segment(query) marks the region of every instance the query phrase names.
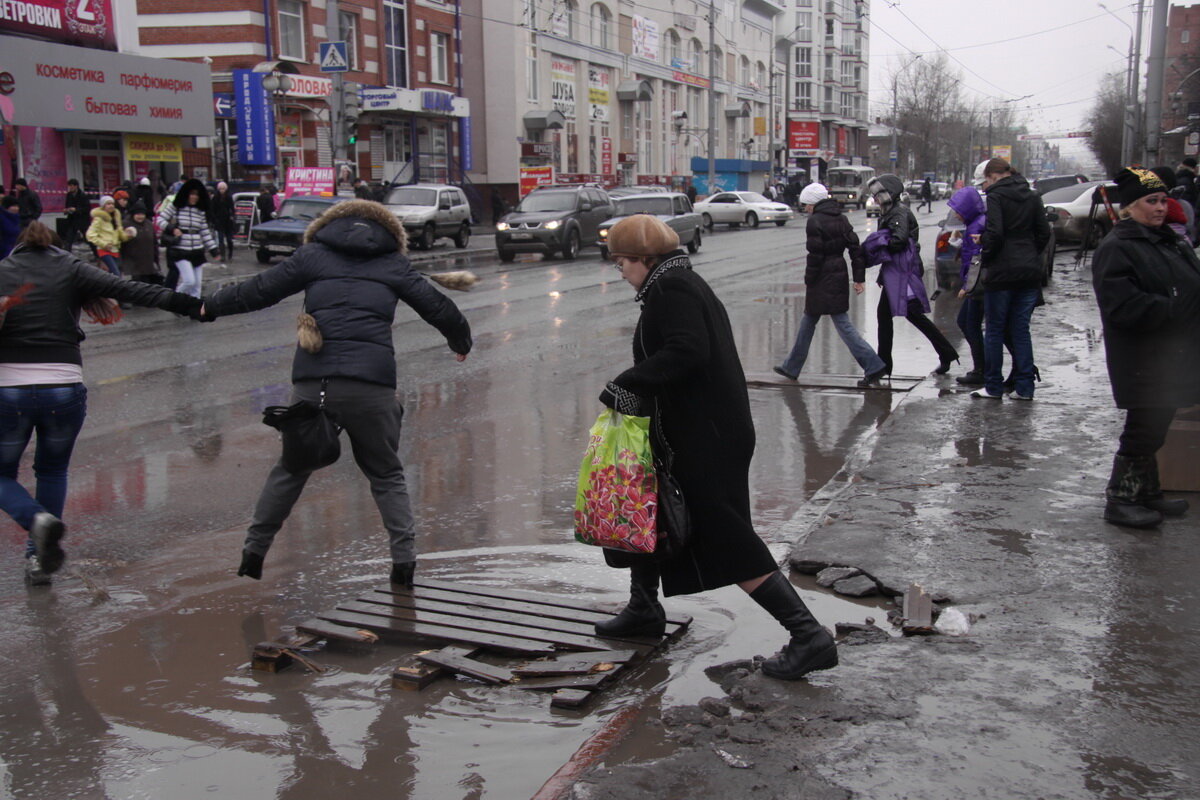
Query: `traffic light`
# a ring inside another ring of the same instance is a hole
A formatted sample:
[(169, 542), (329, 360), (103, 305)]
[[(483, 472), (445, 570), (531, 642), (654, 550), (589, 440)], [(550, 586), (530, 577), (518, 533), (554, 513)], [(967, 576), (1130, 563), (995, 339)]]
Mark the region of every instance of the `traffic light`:
[(359, 93), (361, 86), (357, 83), (348, 81), (343, 84), (342, 93), (342, 117), (344, 125), (345, 139), (348, 146), (356, 145), (358, 130), (358, 121), (361, 114), (361, 99)]

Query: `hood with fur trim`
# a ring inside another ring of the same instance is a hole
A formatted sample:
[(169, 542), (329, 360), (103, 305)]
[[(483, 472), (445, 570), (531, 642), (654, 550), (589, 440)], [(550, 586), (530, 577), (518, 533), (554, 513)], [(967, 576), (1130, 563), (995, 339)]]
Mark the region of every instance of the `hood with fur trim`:
[(209, 207), (208, 201), (209, 197), (209, 193), (206, 187), (202, 181), (196, 178), (192, 178), (184, 182), (176, 193), (172, 201), (176, 208), (183, 208), (188, 205), (187, 198), (191, 191), (196, 190), (199, 194), (198, 202), (196, 207), (207, 212)]
[(324, 230), (326, 235), (319, 240), (336, 249), (356, 251), (366, 248), (373, 250), (387, 245), (373, 237), (364, 229), (359, 234), (354, 222), (374, 223), (395, 241), (394, 249), (401, 253), (407, 253), (407, 236), (399, 219), (379, 202), (355, 199), (338, 203), (310, 223), (305, 232), (303, 240), (305, 244), (318, 240), (318, 235)]

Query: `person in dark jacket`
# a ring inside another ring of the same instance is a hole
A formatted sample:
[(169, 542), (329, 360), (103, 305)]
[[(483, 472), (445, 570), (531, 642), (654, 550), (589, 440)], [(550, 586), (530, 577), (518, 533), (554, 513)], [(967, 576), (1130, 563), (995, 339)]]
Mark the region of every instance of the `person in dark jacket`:
[(235, 215), (234, 200), (226, 182), (220, 181), (209, 199), (209, 210), (212, 227), (217, 239), (221, 260), (230, 260), (233, 255), (233, 236), (235, 228)]
[(133, 236), (121, 244), (121, 271), (136, 281), (161, 285), (163, 281), (158, 262), (158, 245), (153, 221), (142, 202), (138, 199), (131, 208), (128, 226), (133, 232)]
[(374, 194), (365, 180), (361, 178), (356, 178), (353, 183), (354, 189), (354, 195), (357, 199), (370, 200), (374, 200)]
[(1197, 159), (1189, 156), (1182, 159), (1176, 173), (1176, 184), (1182, 188), (1182, 198), (1191, 204), (1195, 211), (1200, 200), (1200, 185), (1197, 181)]
[(609, 381), (599, 400), (617, 412), (652, 417), (651, 440), (655, 452), (673, 454), (672, 470), (688, 505), (693, 535), (692, 545), (669, 561), (604, 549), (609, 566), (632, 568), (630, 602), (615, 618), (595, 624), (598, 636), (662, 635), (666, 614), (657, 597), (660, 579), (665, 596), (700, 592), (736, 583), (791, 633), (791, 640), (779, 654), (763, 662), (764, 675), (795, 680), (812, 671), (837, 666), (837, 649), (833, 638), (811, 614), (752, 526), (748, 474), (756, 440), (746, 385), (725, 308), (679, 247), (678, 234), (651, 215), (632, 215), (611, 227), (607, 245), (623, 277), (635, 288), (642, 310), (633, 339), (634, 365)]
[(42, 204), (39, 193), (30, 188), (25, 178), (19, 177), (14, 181), (13, 192), (19, 201), (21, 225), (23, 229), (31, 222), (39, 219), (43, 212)]
[(1200, 403), (1200, 263), (1193, 249), (1165, 224), (1168, 197), (1165, 184), (1151, 171), (1128, 167), (1116, 175), (1123, 217), (1095, 250), (1093, 265), (1093, 283), (1101, 317), (1108, 372), (1116, 405), (1127, 413), (1106, 491), (1105, 520), (1124, 526), (1143, 528), (1159, 525), (1164, 515), (1177, 516), (1189, 507), (1185, 500), (1164, 498), (1160, 483), (1156, 454), (1163, 444), (1177, 408)]
[(171, 200), (163, 204), (156, 221), (158, 229), (165, 234), (169, 232), (177, 238), (176, 243), (167, 248), (167, 260), (169, 267), (166, 285), (171, 288), (178, 287), (178, 291), (197, 297), (201, 296), (202, 279), (206, 251), (215, 261), (220, 259), (218, 243), (209, 221), (209, 199), (207, 190), (202, 181), (193, 178), (184, 182)]
[(14, 248), (21, 231), (19, 208), (19, 203), (16, 197), (11, 195), (4, 195), (0, 200), (0, 258), (6, 257)]
[(1048, 244), (1051, 233), (1041, 198), (1033, 192), (1026, 180), (1004, 158), (993, 158), (984, 165), (984, 189), (987, 195), (985, 228), (980, 240), (982, 266), (987, 271), (984, 278), (985, 336), (985, 386), (971, 394), (974, 398), (1001, 399), (1004, 395), (1003, 354), (1006, 339), (1010, 344), (1013, 362), (1014, 400), (1032, 400), (1034, 395), (1034, 353), (1029, 329), (1032, 312), (1040, 297), (1043, 272), (1042, 252)]
[(881, 213), (877, 229), (864, 244), (868, 265), (882, 264), (877, 284), (883, 288), (877, 309), (878, 337), (877, 353), (884, 363), (886, 376), (892, 373), (893, 317), (904, 317), (928, 339), (938, 356), (940, 365), (932, 372), (939, 375), (948, 372), (952, 363), (958, 360), (958, 353), (927, 315), (931, 309), (922, 277), (923, 273), (918, 238), (919, 226), (907, 203), (903, 202), (904, 185), (895, 174), (886, 173), (870, 180), (867, 191), (879, 206)]
[(927, 177), (923, 182), (920, 189), (918, 211), (925, 207), (932, 212), (933, 191), (931, 182)]
[(141, 202), (152, 216), (155, 209), (155, 193), (150, 178), (147, 176), (141, 177), (134, 189), (133, 196), (135, 202)]
[(275, 188), (272, 186), (262, 186), (259, 195), (256, 199), (256, 205), (258, 212), (258, 223), (263, 223), (268, 222), (274, 219), (276, 210), (274, 196)]
[(89, 199), (82, 190), (78, 181), (73, 178), (67, 181), (68, 189), (64, 197), (64, 211), (67, 221), (66, 229), (67, 235), (64, 243), (65, 249), (70, 250), (77, 240), (84, 237), (91, 221), (90, 213), (92, 205)]
[(805, 274), (805, 309), (794, 346), (783, 364), (773, 368), (775, 372), (791, 380), (796, 380), (806, 361), (813, 336), (821, 316), (829, 316), (841, 338), (864, 371), (864, 378), (859, 382), (862, 387), (877, 385), (885, 370), (885, 364), (859, 333), (849, 318), (849, 287), (847, 282), (845, 253), (849, 253), (855, 294), (863, 294), (865, 278), (865, 259), (859, 240), (836, 200), (832, 199), (823, 184), (814, 183), (804, 188), (800, 196), (800, 204), (811, 207), (806, 229), (807, 264)]
[[(386, 207), (372, 201), (350, 200), (335, 205), (307, 226), (303, 245), (286, 260), (240, 284), (221, 289), (205, 301), (205, 313), (216, 317), (266, 308), (294, 294), (304, 293), (304, 307), (320, 331), (322, 342), (313, 352), (298, 346), (292, 367), (293, 401), (317, 402), (324, 392), (326, 406), (348, 433), (356, 463), (367, 477), (389, 538), (393, 583), (411, 587), (416, 561), (414, 522), (402, 464), (398, 452), (403, 410), (396, 398), (396, 367), (392, 328), (397, 302), (404, 302), (441, 333), (461, 363), (473, 347), (469, 324), (454, 303), (411, 266), (406, 256), (407, 240), (401, 223)], [(238, 574), (260, 580), (265, 555), (300, 495), (311, 473), (291, 474), (278, 462), (267, 477), (249, 528)]]
[[(68, 469), (73, 448), (86, 416), (87, 391), (82, 382), (80, 313), (86, 302), (106, 298), (198, 317), (201, 301), (158, 287), (127, 281), (85, 263), (56, 246), (57, 236), (37, 220), (25, 228), (14, 252), (0, 262), (0, 296), (10, 297), (24, 290), (24, 299), (4, 312), (0, 329), (0, 508), (30, 534), (26, 544), (26, 580), (32, 585), (46, 584), (65, 559), (60, 543), (66, 529), (62, 519), (68, 484)], [(34, 495), (18, 482), (19, 466), (32, 435), (36, 437), (36, 454), (33, 461), (37, 484)]]
[[(949, 211), (943, 228), (960, 237), (960, 278), (965, 284), (971, 262), (980, 250), (979, 240), (986, 224), (985, 203), (979, 190), (973, 186), (965, 186), (957, 191), (948, 201)], [(984, 344), (983, 327), (984, 311), (981, 291), (972, 296), (960, 289), (959, 297), (962, 301), (957, 319), (957, 323), (968, 345), (972, 360), (972, 369), (956, 379), (959, 384), (971, 386), (982, 386), (984, 382)]]

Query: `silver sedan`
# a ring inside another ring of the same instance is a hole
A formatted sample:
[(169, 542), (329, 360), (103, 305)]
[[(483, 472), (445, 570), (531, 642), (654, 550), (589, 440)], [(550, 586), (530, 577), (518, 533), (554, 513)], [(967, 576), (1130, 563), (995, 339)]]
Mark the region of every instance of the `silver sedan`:
[(705, 227), (711, 231), (714, 224), (727, 224), (734, 228), (744, 224), (755, 229), (761, 222), (773, 222), (778, 226), (783, 226), (795, 216), (793, 210), (785, 204), (772, 201), (757, 192), (745, 191), (721, 192), (695, 204), (695, 210), (701, 214)]

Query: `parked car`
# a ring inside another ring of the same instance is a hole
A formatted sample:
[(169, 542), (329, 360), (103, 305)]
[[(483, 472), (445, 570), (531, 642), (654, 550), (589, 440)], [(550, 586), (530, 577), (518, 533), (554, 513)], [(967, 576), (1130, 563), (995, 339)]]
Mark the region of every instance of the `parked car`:
[[(954, 236), (952, 231), (944, 230), (944, 221), (938, 224), (942, 228), (937, 237), (935, 243), (935, 269), (937, 285), (940, 289), (947, 291), (960, 289), (961, 283), (961, 259), (960, 254), (961, 238)], [(1047, 218), (1051, 223), (1051, 239), (1042, 253), (1043, 269), (1042, 286), (1046, 285), (1052, 276), (1057, 247), (1057, 238), (1053, 224), (1054, 211), (1046, 210)]]
[(949, 183), (943, 181), (933, 182), (932, 186), (934, 199), (939, 200), (948, 199), (952, 192)]
[(711, 231), (717, 222), (735, 227), (745, 224), (756, 229), (761, 222), (773, 222), (778, 226), (783, 226), (795, 216), (793, 210), (787, 204), (771, 201), (760, 193), (748, 191), (719, 192), (706, 199), (695, 204), (694, 209), (701, 214), (705, 228)]
[(1058, 241), (1082, 242), (1090, 228), (1095, 228), (1096, 235), (1091, 240), (1094, 246), (1113, 226), (1102, 202), (1093, 208), (1093, 197), (1100, 186), (1106, 186), (1108, 197), (1116, 211), (1120, 207), (1116, 197), (1116, 183), (1104, 181), (1090, 181), (1085, 183), (1071, 184), (1048, 192), (1041, 197), (1050, 217), (1052, 226)]
[(611, 188), (608, 192), (610, 198), (615, 199), (621, 197), (651, 193), (667, 193), (671, 191), (668, 187), (660, 185), (649, 185), (645, 186), (622, 186)]
[(273, 220), (255, 225), (250, 232), (250, 247), (254, 249), (259, 263), (266, 264), (276, 255), (290, 256), (303, 242), (303, 235), (309, 224), (332, 206), (348, 198), (322, 196), (296, 195), (283, 201)]
[(606, 243), (609, 229), (618, 221), (634, 214), (651, 214), (661, 220), (679, 235), (680, 243), (686, 246), (689, 253), (696, 253), (701, 245), (701, 229), (703, 222), (701, 215), (694, 210), (686, 195), (679, 193), (654, 193), (618, 197), (614, 202), (614, 216), (600, 224), (599, 233), (602, 258), (609, 258)]
[(1072, 175), (1050, 176), (1035, 179), (1032, 184), (1032, 189), (1039, 195), (1043, 196), (1049, 192), (1074, 185), (1089, 182), (1087, 176), (1080, 174)]
[(459, 187), (437, 184), (411, 184), (390, 189), (383, 203), (400, 221), (409, 237), (410, 242), (419, 249), (428, 250), (439, 237), (451, 237), (458, 248), (468, 247), (471, 233), (470, 224), (471, 210), (465, 194)]
[(579, 185), (539, 187), (527, 194), (513, 211), (503, 217), (496, 225), (496, 245), (500, 261), (511, 262), (517, 253), (534, 252), (549, 256), (559, 252), (565, 260), (576, 259), (581, 247), (599, 244), (599, 225), (612, 215), (613, 205), (609, 195), (600, 187)]

